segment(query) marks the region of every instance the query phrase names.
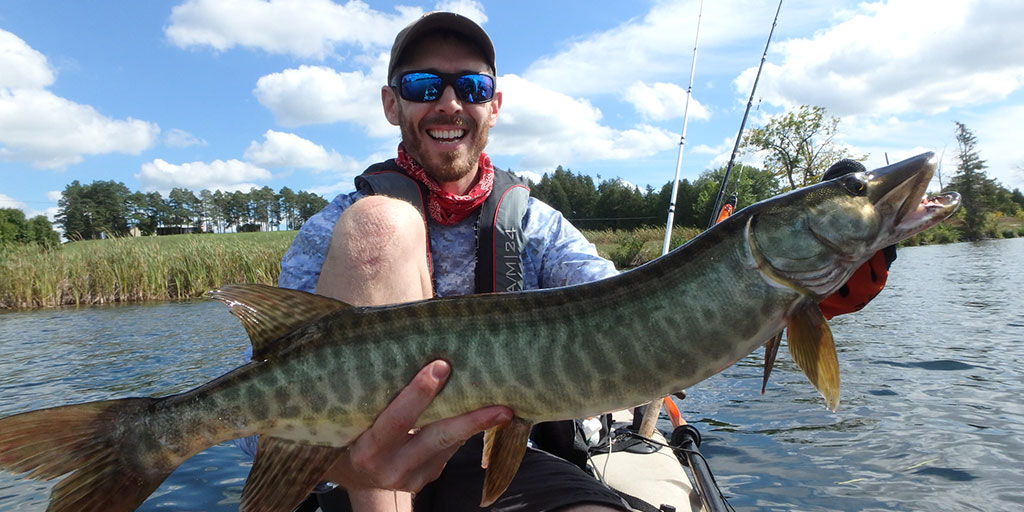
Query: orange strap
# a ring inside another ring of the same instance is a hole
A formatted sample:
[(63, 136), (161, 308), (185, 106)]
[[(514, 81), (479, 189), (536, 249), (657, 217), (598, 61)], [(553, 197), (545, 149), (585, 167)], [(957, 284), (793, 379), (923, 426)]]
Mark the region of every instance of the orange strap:
[(884, 288), (888, 274), (888, 264), (884, 251), (879, 251), (854, 272), (846, 284), (819, 304), (821, 310), (826, 319), (830, 319), (838, 315), (850, 313), (860, 310)]

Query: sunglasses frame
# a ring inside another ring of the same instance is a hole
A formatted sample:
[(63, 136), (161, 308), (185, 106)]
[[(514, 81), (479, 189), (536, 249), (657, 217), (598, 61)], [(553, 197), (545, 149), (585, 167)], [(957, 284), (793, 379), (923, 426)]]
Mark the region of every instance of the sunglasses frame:
[[(409, 98), (402, 94), (402, 81), (407, 75), (419, 73), (432, 75), (441, 79), (441, 86), (440, 93), (442, 96), (446, 87), (451, 86), (459, 100), (472, 104), (484, 104), (493, 100), (497, 91), (496, 80), (495, 76), (487, 72), (464, 71), (453, 73), (446, 73), (431, 69), (426, 69), (422, 70), (412, 70), (403, 72), (397, 76), (394, 82), (390, 85), (399, 97), (407, 101), (418, 103), (431, 103), (437, 101), (440, 97), (433, 100), (425, 100)], [(482, 101), (472, 101), (466, 97), (464, 97), (456, 85), (456, 81), (462, 77), (477, 75), (486, 77), (491, 80), (491, 93), (490, 98)]]

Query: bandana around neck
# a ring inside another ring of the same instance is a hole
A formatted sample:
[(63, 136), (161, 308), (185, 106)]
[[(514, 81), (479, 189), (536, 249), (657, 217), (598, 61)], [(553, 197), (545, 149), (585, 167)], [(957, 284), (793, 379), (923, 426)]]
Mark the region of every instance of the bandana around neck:
[(493, 187), (494, 177), (494, 171), (490, 158), (482, 151), (478, 161), (480, 177), (476, 185), (464, 195), (457, 195), (444, 191), (436, 181), (427, 175), (423, 167), (410, 156), (405, 150), (404, 145), (400, 143), (398, 147), (397, 165), (401, 168), (411, 177), (427, 187), (429, 195), (427, 208), (430, 216), (437, 222), (443, 225), (453, 225), (465, 219), (483, 203), (489, 195)]

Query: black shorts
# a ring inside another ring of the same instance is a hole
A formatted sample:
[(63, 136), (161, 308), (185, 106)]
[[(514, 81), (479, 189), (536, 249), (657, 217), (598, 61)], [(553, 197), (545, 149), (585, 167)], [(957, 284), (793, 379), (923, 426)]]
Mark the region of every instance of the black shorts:
[[(555, 511), (567, 506), (581, 504), (601, 504), (624, 511), (630, 510), (622, 499), (612, 490), (570, 462), (537, 449), (528, 448), (518, 472), (503, 495), (487, 509), (479, 508), (485, 471), (480, 466), (483, 442), (481, 433), (471, 438), (452, 457), (438, 479), (424, 487), (414, 498), (415, 512), (477, 512), (484, 510), (499, 512), (532, 512)], [(338, 512), (350, 510), (344, 489), (317, 495), (320, 508), (326, 512)]]

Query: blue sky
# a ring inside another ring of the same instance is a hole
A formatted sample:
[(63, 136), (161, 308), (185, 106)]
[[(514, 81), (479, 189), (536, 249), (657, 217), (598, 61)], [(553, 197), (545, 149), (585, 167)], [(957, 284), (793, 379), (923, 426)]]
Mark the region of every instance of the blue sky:
[[(487, 148), (497, 166), (541, 174), (561, 165), (581, 173), (659, 187), (674, 173), (699, 7), (699, 0), (558, 2), (552, 1), (333, 2), (329, 0), (192, 0), (67, 2), (6, 0), (0, 3), (0, 206), (22, 208), (30, 215), (55, 212), (60, 191), (71, 181), (117, 180), (134, 190), (167, 192), (174, 187), (232, 190), (264, 185), (314, 191), (328, 198), (351, 189), (352, 177), (373, 162), (393, 156), (399, 132), (384, 121), (379, 98), (391, 42), (399, 29), (427, 10), (456, 10), (480, 22), (494, 39), (503, 107)], [(822, 105), (842, 120), (837, 142), (868, 157), (869, 168), (929, 150), (944, 155), (944, 179), (955, 170), (954, 119), (963, 122), (976, 133), (990, 175), (1008, 187), (1024, 187), (1024, 148), (1019, 127), (1024, 119), (1024, 3), (1017, 0), (879, 2), (787, 0), (783, 6), (748, 126), (761, 126), (771, 117), (802, 104)], [(682, 173), (688, 179), (727, 162), (776, 6), (774, 1), (712, 0), (704, 6)], [(757, 154), (743, 158), (756, 165)]]

